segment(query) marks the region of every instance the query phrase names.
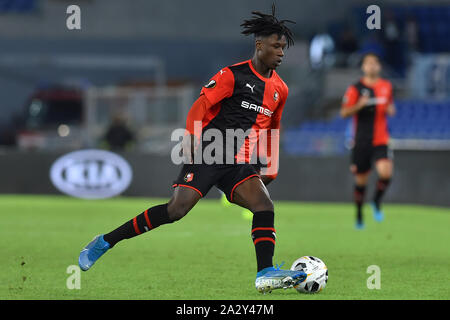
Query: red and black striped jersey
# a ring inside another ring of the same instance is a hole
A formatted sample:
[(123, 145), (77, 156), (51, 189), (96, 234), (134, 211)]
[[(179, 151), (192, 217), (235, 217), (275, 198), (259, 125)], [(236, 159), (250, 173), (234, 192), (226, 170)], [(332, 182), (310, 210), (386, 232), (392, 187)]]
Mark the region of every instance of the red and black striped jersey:
[(254, 69), (251, 59), (222, 69), (212, 77), (208, 84), (203, 87), (201, 92), (213, 106), (207, 110), (202, 122), (202, 134), (208, 129), (217, 129), (221, 131), (225, 138), (227, 129), (237, 130), (241, 129), (245, 132), (250, 129), (250, 134), (246, 136), (245, 141), (239, 145), (235, 145), (234, 158), (241, 162), (248, 162), (258, 140), (258, 129), (279, 129), (282, 112), (288, 95), (288, 87), (273, 69), (270, 78), (265, 78)]
[(390, 81), (381, 78), (376, 81), (374, 85), (366, 85), (362, 78), (356, 83), (348, 87), (343, 99), (343, 107), (350, 107), (355, 105), (361, 95), (369, 95), (368, 105), (363, 108), (353, 116), (354, 140), (355, 144), (362, 144), (375, 146), (388, 144), (389, 136), (387, 118), (387, 111), (388, 107), (393, 101), (393, 90)]

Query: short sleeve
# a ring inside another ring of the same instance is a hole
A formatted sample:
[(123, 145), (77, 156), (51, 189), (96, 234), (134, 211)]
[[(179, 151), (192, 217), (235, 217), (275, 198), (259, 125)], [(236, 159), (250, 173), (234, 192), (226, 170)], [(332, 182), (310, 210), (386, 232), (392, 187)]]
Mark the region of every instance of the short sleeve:
[(234, 76), (232, 72), (229, 68), (222, 69), (210, 79), (210, 81), (202, 88), (201, 93), (205, 95), (209, 102), (213, 105), (217, 104), (219, 102), (224, 99), (232, 96), (234, 89)]
[(286, 86), (283, 91), (282, 97), (281, 98), (280, 103), (274, 113), (272, 117), (272, 128), (274, 128), (279, 129), (280, 127), (281, 118), (285, 105), (288, 95), (288, 87)]
[(342, 103), (343, 107), (350, 107), (354, 105), (355, 105), (358, 100), (359, 93), (355, 86), (351, 85), (353, 86), (348, 87), (344, 95)]

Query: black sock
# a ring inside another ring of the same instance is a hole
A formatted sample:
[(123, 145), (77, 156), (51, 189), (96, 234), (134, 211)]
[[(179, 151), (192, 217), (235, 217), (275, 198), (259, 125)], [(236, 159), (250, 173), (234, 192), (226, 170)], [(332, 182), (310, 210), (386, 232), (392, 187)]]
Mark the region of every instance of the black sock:
[(366, 187), (367, 186), (361, 186), (355, 185), (354, 190), (354, 201), (356, 205), (357, 209), (357, 221), (358, 223), (362, 223), (363, 222), (362, 209)]
[(276, 236), (274, 226), (274, 211), (260, 211), (258, 212), (254, 212), (251, 235), (255, 246), (256, 255), (257, 263), (257, 270), (258, 272), (265, 268), (274, 266), (272, 261), (274, 253)]
[(376, 188), (376, 189), (374, 197), (374, 203), (378, 211), (380, 208), (380, 206), (381, 200), (386, 190), (390, 183), (391, 179), (380, 179), (377, 181)]
[(107, 234), (104, 235), (104, 240), (108, 242), (111, 248), (118, 242), (122, 240), (131, 238), (156, 228), (161, 225), (173, 222), (168, 216), (167, 207), (167, 202), (166, 204), (155, 206), (145, 211), (131, 220), (128, 221), (116, 229)]

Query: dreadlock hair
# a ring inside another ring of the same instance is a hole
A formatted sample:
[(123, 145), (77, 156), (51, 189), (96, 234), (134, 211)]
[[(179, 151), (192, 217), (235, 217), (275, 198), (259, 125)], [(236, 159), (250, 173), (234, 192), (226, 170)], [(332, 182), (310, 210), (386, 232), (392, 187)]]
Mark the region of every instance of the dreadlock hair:
[(241, 25), (244, 29), (241, 34), (248, 35), (254, 34), (256, 38), (261, 36), (265, 37), (276, 33), (280, 37), (284, 35), (286, 38), (288, 47), (294, 44), (293, 35), (292, 31), (284, 24), (287, 22), (296, 24), (295, 22), (290, 20), (278, 20), (275, 16), (275, 4), (272, 4), (272, 14), (266, 14), (256, 11), (251, 12), (254, 16), (251, 18), (253, 19), (245, 20)]

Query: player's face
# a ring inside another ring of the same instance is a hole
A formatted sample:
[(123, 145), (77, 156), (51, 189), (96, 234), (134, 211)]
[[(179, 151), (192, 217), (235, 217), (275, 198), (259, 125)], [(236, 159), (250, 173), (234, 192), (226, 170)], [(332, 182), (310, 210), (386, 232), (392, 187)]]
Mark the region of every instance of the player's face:
[(368, 56), (366, 57), (365, 57), (363, 62), (362, 65), (362, 69), (363, 73), (367, 76), (373, 77), (379, 75), (381, 71), (381, 65), (377, 57), (373, 56)]
[(281, 65), (284, 55), (284, 51), (287, 45), (287, 41), (284, 35), (280, 37), (276, 34), (271, 35), (261, 39), (259, 45), (257, 44), (258, 57), (267, 67), (271, 69), (275, 69)]

